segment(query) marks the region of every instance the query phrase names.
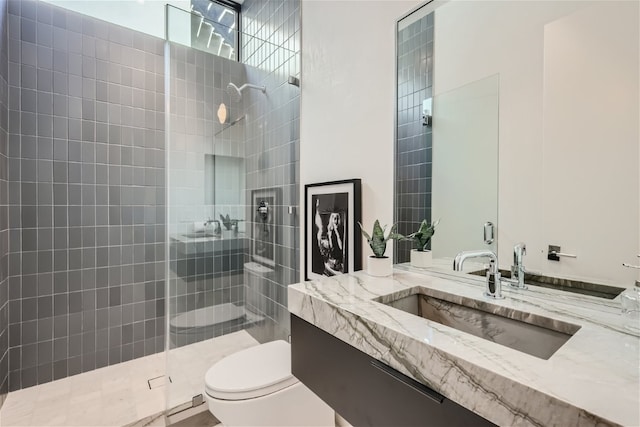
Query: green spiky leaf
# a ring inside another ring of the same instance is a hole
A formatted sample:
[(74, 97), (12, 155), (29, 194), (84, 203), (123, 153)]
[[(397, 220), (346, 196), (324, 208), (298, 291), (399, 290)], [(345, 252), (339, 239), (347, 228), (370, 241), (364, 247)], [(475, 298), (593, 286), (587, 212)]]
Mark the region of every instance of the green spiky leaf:
[(370, 235), (365, 231), (361, 223), (359, 221), (358, 224), (361, 230), (361, 232), (368, 242), (369, 240), (370, 242), (371, 238)]
[(374, 254), (374, 256), (379, 258), (384, 257), (388, 240), (393, 239), (400, 239), (404, 237), (396, 232), (395, 234), (396, 225), (392, 226), (387, 236), (384, 236), (387, 226), (381, 227), (379, 221), (375, 220), (372, 232), (370, 236), (364, 229), (360, 223), (359, 224), (363, 235), (367, 240)]
[(228, 213), (225, 217), (221, 214), (219, 214), (219, 216), (221, 220), (222, 223), (227, 230), (231, 230), (233, 225), (233, 221), (230, 217), (230, 216)]
[(420, 225), (419, 230), (407, 236), (405, 240), (411, 240), (414, 244), (415, 248), (419, 251), (424, 251), (429, 243), (432, 237), (435, 233), (435, 229), (440, 221), (440, 219), (437, 220), (430, 225), (428, 223), (425, 218)]

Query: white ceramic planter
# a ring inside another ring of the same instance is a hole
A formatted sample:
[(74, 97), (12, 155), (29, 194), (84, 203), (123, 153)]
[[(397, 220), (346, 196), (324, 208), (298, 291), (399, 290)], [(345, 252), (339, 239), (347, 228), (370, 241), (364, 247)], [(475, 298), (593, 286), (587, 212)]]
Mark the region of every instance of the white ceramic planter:
[(377, 258), (373, 256), (369, 256), (367, 264), (367, 272), (370, 276), (379, 277), (384, 277), (388, 276), (392, 274), (392, 258), (388, 257)]
[(411, 266), (419, 268), (427, 268), (432, 267), (433, 261), (432, 257), (432, 253), (430, 250), (424, 251), (419, 251), (413, 248), (410, 253), (410, 262)]
[(233, 230), (229, 230), (223, 229), (222, 232), (222, 238), (225, 239), (230, 239), (235, 237), (236, 236), (236, 232)]

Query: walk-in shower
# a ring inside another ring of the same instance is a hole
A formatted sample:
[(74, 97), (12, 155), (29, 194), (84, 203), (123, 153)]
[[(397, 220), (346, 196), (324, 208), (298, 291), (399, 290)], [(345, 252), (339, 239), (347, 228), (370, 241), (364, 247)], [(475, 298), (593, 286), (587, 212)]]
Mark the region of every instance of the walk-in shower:
[[(297, 219), (283, 205), (297, 205), (299, 89), (286, 84), (286, 75), (299, 73), (299, 54), (250, 35), (273, 36), (261, 29), (274, 28), (273, 41), (288, 45), (299, 37), (298, 1), (245, 0), (242, 6), (244, 35), (222, 22), (211, 22), (187, 11), (168, 6), (167, 20), (155, 36), (127, 26), (129, 20), (122, 16), (128, 7), (158, 9), (157, 2), (59, 2), (93, 11), (110, 9), (99, 19), (43, 1), (0, 0), (0, 57), (6, 58), (0, 70), (0, 140), (11, 141), (0, 155), (2, 194), (5, 228), (0, 230), (4, 276), (0, 276), (0, 425), (127, 425), (195, 401), (204, 391), (204, 373), (217, 359), (246, 347), (287, 337), (286, 285), (297, 281)], [(268, 238), (254, 244), (265, 224), (255, 227), (254, 207), (263, 200), (273, 207)], [(225, 89), (233, 81), (243, 102), (232, 102)], [(229, 106), (227, 120), (216, 119), (216, 110), (223, 101)], [(201, 12), (208, 7), (207, 0), (187, 1)], [(227, 54), (217, 45), (217, 34), (226, 35)], [(269, 96), (249, 88), (246, 84), (268, 87)], [(42, 406), (41, 395), (50, 403)]]

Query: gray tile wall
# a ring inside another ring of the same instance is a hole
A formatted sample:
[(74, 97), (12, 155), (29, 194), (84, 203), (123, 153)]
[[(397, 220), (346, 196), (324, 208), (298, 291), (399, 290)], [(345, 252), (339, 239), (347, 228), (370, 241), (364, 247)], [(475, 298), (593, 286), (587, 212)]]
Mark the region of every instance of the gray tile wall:
[[(281, 57), (282, 51), (292, 52), (295, 57), (295, 63), (299, 65), (300, 49), (300, 0), (282, 0), (278, 1), (266, 0), (245, 0), (242, 6), (241, 17), (241, 24), (242, 34), (240, 38), (241, 44), (241, 62), (259, 69), (269, 72), (274, 72), (286, 65), (287, 59)], [(286, 71), (298, 77), (299, 69)]]
[[(9, 390), (15, 390), (162, 350), (164, 342), (164, 259), (165, 223), (164, 80), (162, 41), (110, 24), (32, 0), (9, 0), (8, 95), (8, 123), (6, 204), (8, 243), (8, 346)], [(182, 91), (185, 109), (177, 122), (170, 118), (171, 129), (183, 133), (184, 141), (195, 142), (195, 151), (244, 157), (246, 151), (248, 210), (252, 190), (280, 188), (279, 212), (298, 205), (299, 159), (299, 89), (285, 83), (289, 75), (299, 76), (299, 1), (245, 1), (246, 29), (272, 41), (246, 50), (249, 67), (187, 52), (173, 75), (185, 74), (177, 87)], [(238, 274), (241, 257), (229, 247), (214, 256), (196, 257), (185, 281), (175, 287), (177, 303), (188, 309), (204, 302), (245, 302), (268, 320), (250, 331), (262, 341), (287, 337), (289, 327), (285, 286), (298, 280), (299, 218), (286, 214), (278, 228), (278, 252), (275, 273), (258, 278), (256, 285), (247, 283), (256, 277)], [(248, 94), (236, 108), (223, 91), (228, 81), (268, 84), (269, 94)], [(224, 129), (214, 121), (217, 104), (208, 97), (225, 100), (233, 118), (249, 112), (245, 125)], [(245, 264), (252, 260), (248, 242), (240, 244)], [(192, 217), (180, 212), (177, 228), (187, 227)], [(215, 213), (203, 204), (193, 218)], [(221, 268), (210, 278), (207, 273), (218, 262)]]
[(9, 299), (8, 286), (8, 242), (9, 238), (8, 223), (8, 160), (7, 156), (8, 142), (8, 33), (7, 28), (8, 16), (7, 0), (0, 0), (0, 409), (5, 399), (8, 391), (8, 303)]
[[(431, 220), (432, 135), (431, 127), (422, 125), (422, 100), (432, 97), (433, 67), (433, 42), (434, 14), (431, 13), (400, 31), (398, 35), (397, 46), (398, 100), (396, 163), (395, 214), (399, 233), (405, 235), (410, 234), (417, 230), (423, 219)], [(409, 241), (396, 242), (395, 258), (398, 263), (408, 262), (412, 247)]]
[(9, 0), (9, 312), (9, 390), (15, 390), (161, 351), (164, 347), (164, 281), (164, 84), (163, 41), (36, 0)]
[[(267, 0), (245, 0), (242, 10), (242, 31), (250, 35), (243, 38), (242, 60), (252, 67), (247, 67), (247, 80), (252, 83), (267, 86), (267, 95), (252, 91), (248, 99), (247, 111), (249, 119), (246, 125), (247, 196), (247, 219), (253, 219), (255, 209), (252, 205), (252, 191), (279, 188), (280, 201), (274, 208), (276, 217), (281, 219), (276, 227), (276, 262), (272, 272), (261, 276), (249, 276), (245, 272), (246, 300), (250, 310), (265, 317), (265, 321), (247, 330), (259, 341), (263, 342), (287, 338), (290, 333), (289, 314), (287, 307), (287, 285), (299, 282), (300, 220), (297, 216), (299, 201), (299, 130), (300, 88), (287, 84), (288, 76), (300, 77), (300, 0), (271, 1)], [(266, 41), (257, 43), (251, 36)], [(289, 206), (294, 207), (293, 214), (289, 214)], [(255, 223), (250, 221), (248, 226), (255, 227)], [(249, 251), (248, 260), (252, 259)]]

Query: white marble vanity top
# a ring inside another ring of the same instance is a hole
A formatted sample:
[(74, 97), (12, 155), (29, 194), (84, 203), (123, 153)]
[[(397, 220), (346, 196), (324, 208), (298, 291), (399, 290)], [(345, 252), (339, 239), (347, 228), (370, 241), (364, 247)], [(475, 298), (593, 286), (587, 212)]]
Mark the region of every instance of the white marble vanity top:
[[(503, 286), (506, 299), (496, 301), (483, 296), (484, 278), (461, 273), (440, 273), (436, 270), (417, 273), (409, 267), (395, 268), (393, 275), (385, 278), (370, 277), (363, 271), (289, 286), (288, 303), (290, 312), (375, 358), (412, 377), (498, 425), (571, 426), (604, 425), (640, 426), (640, 338), (625, 329), (618, 302), (533, 286), (526, 290), (513, 290)], [(417, 286), (495, 305), (497, 310), (515, 310), (580, 326), (579, 330), (547, 361), (373, 301), (381, 296), (409, 290)]]

